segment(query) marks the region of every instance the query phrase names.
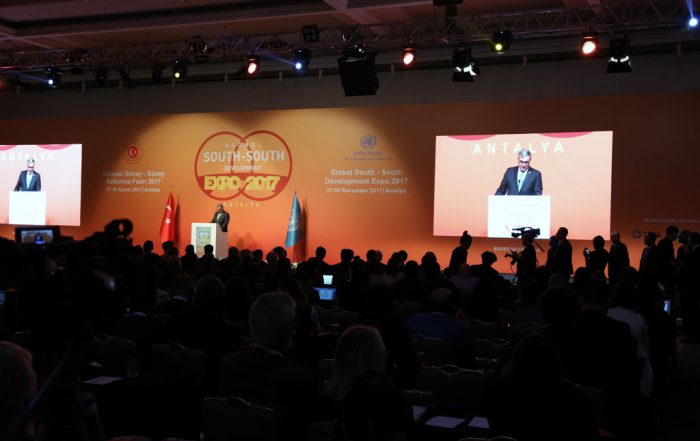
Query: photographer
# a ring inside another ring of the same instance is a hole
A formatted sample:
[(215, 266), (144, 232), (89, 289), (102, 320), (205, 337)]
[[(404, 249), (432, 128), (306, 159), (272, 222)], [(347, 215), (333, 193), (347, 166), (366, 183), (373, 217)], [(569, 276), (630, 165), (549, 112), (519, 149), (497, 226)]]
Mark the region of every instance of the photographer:
[(591, 273), (601, 271), (599, 272), (604, 272), (609, 261), (609, 254), (607, 250), (605, 250), (605, 239), (599, 235), (593, 238), (593, 252), (587, 248), (584, 248), (583, 253), (586, 264), (586, 267)]

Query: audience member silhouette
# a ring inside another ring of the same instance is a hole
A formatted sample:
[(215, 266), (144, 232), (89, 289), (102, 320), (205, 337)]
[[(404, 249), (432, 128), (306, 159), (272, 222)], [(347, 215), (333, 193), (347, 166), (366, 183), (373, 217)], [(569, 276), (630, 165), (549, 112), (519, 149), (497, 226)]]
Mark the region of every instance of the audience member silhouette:
[(586, 263), (586, 267), (591, 273), (599, 271), (600, 272), (604, 272), (609, 262), (609, 252), (604, 248), (605, 244), (605, 239), (599, 235), (593, 238), (593, 250), (584, 249), (584, 258)]
[(644, 242), (645, 248), (643, 249), (638, 270), (641, 276), (642, 275), (658, 281), (660, 270), (660, 265), (659, 252), (656, 243), (657, 235), (653, 232), (647, 232), (644, 236)]
[(257, 298), (250, 310), (249, 323), (256, 347), (228, 354), (221, 361), (221, 388), (220, 392), (222, 396), (237, 396), (258, 405), (269, 407), (283, 414), (289, 438), (293, 440), (306, 440), (308, 427), (314, 418), (320, 393), (320, 382), (315, 373), (283, 355), (291, 343), (295, 325), (296, 310), (294, 301), (287, 293), (279, 292), (265, 293)]
[(26, 405), (36, 392), (37, 380), (32, 364), (32, 355), (25, 349), (13, 343), (0, 341), (0, 438), (10, 440), (19, 440), (34, 439), (34, 425), (29, 421), (18, 421), (20, 414)]
[(571, 244), (567, 238), (569, 233), (567, 227), (561, 227), (557, 230), (556, 236), (558, 243), (555, 261), (556, 270), (569, 277), (573, 272), (573, 260), (572, 262), (573, 252)]
[(598, 440), (597, 431), (592, 409), (575, 385), (564, 379), (560, 360), (555, 346), (546, 338), (536, 334), (526, 336), (516, 347), (511, 360), (498, 382), (491, 398), (492, 405), (489, 414), (492, 432), (496, 435), (510, 435), (521, 441)]
[(609, 255), (608, 276), (610, 281), (610, 285), (613, 286), (617, 284), (620, 280), (621, 271), (630, 266), (630, 260), (627, 247), (624, 243), (620, 241), (620, 232), (614, 231), (610, 234), (611, 243)]
[(458, 322), (453, 319), (455, 312), (455, 299), (453, 294), (449, 289), (443, 288), (438, 288), (432, 292), (431, 299), (430, 312), (416, 314), (409, 318), (405, 326), (408, 331), (413, 334), (419, 334), (425, 337), (440, 339), (448, 343), (451, 348), (456, 351), (460, 347), (463, 342), (464, 332), (464, 327)]
[(373, 327), (362, 325), (354, 325), (345, 330), (338, 339), (335, 351), (333, 375), (323, 395), (337, 403), (347, 394), (355, 377), (369, 372), (386, 373), (387, 359), (387, 352), (380, 333)]
[(472, 275), (477, 278), (481, 280), (486, 279), (491, 279), (500, 277), (499, 272), (491, 266), (498, 260), (496, 254), (490, 251), (486, 251), (481, 254), (481, 264), (476, 265), (472, 265)]
[(445, 275), (448, 277), (458, 274), (461, 265), (467, 263), (468, 257), (468, 251), (472, 243), (472, 236), (465, 230), (460, 238), (459, 246), (455, 248), (452, 252), (448, 268), (445, 269)]
[(671, 294), (675, 292), (676, 272), (676, 252), (673, 244), (678, 240), (680, 231), (677, 226), (667, 226), (665, 237), (660, 240), (657, 245), (657, 260), (659, 281), (664, 287), (667, 293)]

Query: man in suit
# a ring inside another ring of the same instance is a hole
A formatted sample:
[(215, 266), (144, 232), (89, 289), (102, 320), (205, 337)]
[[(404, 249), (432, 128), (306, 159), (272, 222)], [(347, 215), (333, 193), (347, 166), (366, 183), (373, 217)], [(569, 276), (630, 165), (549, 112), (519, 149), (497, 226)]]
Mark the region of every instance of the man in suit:
[(574, 272), (572, 257), (573, 253), (571, 244), (568, 240), (568, 229), (565, 227), (560, 227), (557, 232), (556, 236), (558, 243), (557, 251), (555, 257), (560, 272), (568, 277)]
[(532, 155), (529, 150), (523, 149), (518, 152), (518, 166), (508, 168), (504, 175), (501, 183), (496, 192), (496, 195), (542, 195), (543, 190), (541, 173), (537, 170), (530, 167)]
[(308, 427), (314, 420), (321, 391), (321, 381), (315, 373), (286, 356), (291, 343), (296, 321), (295, 302), (288, 294), (280, 292), (262, 294), (251, 307), (249, 314), (249, 323), (255, 347), (228, 354), (221, 361), (221, 396), (237, 396), (256, 404), (274, 409), (282, 415), (287, 434), (286, 438), (292, 441), (308, 439), (307, 434)]
[(640, 260), (639, 269), (640, 275), (644, 275), (655, 281), (658, 281), (659, 273), (660, 272), (659, 265), (660, 262), (656, 242), (657, 236), (655, 232), (646, 232), (644, 238), (645, 249), (644, 247)]
[(634, 338), (627, 323), (615, 320), (607, 316), (610, 295), (608, 285), (603, 282), (591, 282), (584, 288), (581, 298), (581, 310), (574, 324), (573, 335), (568, 350), (573, 350), (573, 358), (567, 378), (578, 384), (597, 388), (605, 392), (609, 405), (612, 410), (615, 431), (625, 435), (622, 439), (639, 439), (639, 436), (631, 436), (639, 427), (637, 412), (641, 407), (636, 403), (640, 393), (641, 370)]
[(674, 244), (678, 239), (680, 231), (678, 227), (671, 225), (666, 228), (666, 236), (659, 241), (657, 245), (657, 257), (659, 272), (659, 280), (668, 294), (672, 294), (675, 288), (676, 270), (676, 253)]
[(608, 273), (611, 287), (617, 284), (624, 269), (630, 266), (630, 260), (627, 247), (620, 239), (620, 232), (614, 231), (610, 234), (611, 244), (609, 255)]
[(27, 170), (21, 171), (17, 183), (13, 191), (41, 191), (41, 181), (40, 174), (34, 171), (35, 161), (32, 157), (27, 160)]
[(209, 222), (219, 224), (223, 232), (227, 232), (227, 229), (230, 218), (229, 212), (224, 211), (222, 204), (217, 204), (217, 208), (215, 212), (211, 221)]

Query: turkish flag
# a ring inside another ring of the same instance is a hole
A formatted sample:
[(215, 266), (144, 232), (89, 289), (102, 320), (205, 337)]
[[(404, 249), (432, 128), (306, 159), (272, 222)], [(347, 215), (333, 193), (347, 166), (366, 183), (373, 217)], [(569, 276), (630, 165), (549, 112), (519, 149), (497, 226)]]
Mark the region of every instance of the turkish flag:
[(161, 242), (172, 241), (175, 239), (175, 212), (174, 199), (172, 193), (170, 191), (165, 210), (165, 211), (161, 225), (160, 234)]

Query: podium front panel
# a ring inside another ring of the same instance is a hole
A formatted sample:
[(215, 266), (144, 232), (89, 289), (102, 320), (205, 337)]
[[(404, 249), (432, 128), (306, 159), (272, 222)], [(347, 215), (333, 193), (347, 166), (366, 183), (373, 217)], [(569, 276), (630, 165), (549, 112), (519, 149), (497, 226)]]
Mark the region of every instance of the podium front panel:
[(488, 238), (510, 238), (513, 229), (527, 227), (540, 228), (540, 237), (550, 238), (551, 206), (551, 196), (547, 195), (537, 196), (521, 196), (489, 195), (488, 200)]
[(8, 199), (9, 201), (9, 223), (15, 225), (46, 225), (46, 192), (42, 191), (14, 191), (10, 190)]

